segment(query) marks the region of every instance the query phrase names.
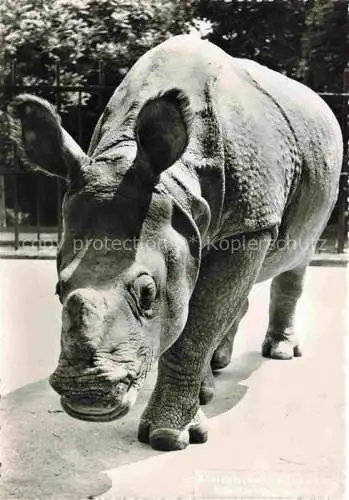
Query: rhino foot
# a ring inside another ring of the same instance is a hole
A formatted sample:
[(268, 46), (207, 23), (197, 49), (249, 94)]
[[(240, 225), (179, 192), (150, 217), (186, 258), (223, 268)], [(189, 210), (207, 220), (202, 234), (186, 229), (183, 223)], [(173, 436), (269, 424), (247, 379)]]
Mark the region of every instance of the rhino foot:
[(226, 367), (230, 364), (232, 353), (232, 348), (229, 347), (231, 346), (224, 346), (221, 348), (217, 348), (217, 349), (214, 354), (211, 361), (211, 367), (213, 371), (221, 370), (222, 369)]
[(214, 353), (211, 360), (211, 368), (214, 372), (222, 369), (226, 367), (230, 364), (232, 356), (234, 340), (241, 320), (247, 312), (248, 308), (248, 298), (246, 298), (241, 307), (231, 327), (225, 334), (223, 338)]
[(164, 451), (172, 451), (185, 449), (190, 444), (206, 442), (208, 437), (208, 430), (207, 419), (200, 408), (192, 420), (184, 429), (180, 430), (168, 428), (152, 428), (153, 426), (151, 422), (141, 419), (138, 430), (138, 440), (143, 443), (148, 444), (155, 450)]
[(302, 356), (297, 337), (294, 335), (289, 335), (275, 334), (268, 332), (266, 336), (262, 345), (262, 355), (265, 357), (274, 359), (287, 360), (291, 359), (294, 357), (298, 357)]
[(215, 385), (212, 371), (210, 367), (209, 367), (206, 375), (201, 384), (199, 395), (199, 399), (200, 405), (206, 405), (213, 399), (215, 391)]

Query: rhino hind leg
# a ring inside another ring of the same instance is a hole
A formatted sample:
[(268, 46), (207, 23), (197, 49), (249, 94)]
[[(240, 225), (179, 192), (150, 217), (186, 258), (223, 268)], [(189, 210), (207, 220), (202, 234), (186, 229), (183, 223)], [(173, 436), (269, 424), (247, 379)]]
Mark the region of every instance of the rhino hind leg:
[(297, 303), (303, 289), (303, 284), (305, 271), (306, 267), (301, 267), (283, 273), (275, 277), (272, 281), (270, 292), (269, 321), (268, 329), (262, 347), (262, 356), (277, 359), (288, 360), (302, 355), (298, 340), (295, 334), (294, 329), (295, 312)]
[(213, 355), (211, 362), (211, 368), (214, 372), (222, 369), (229, 365), (231, 360), (233, 350), (233, 346), (236, 333), (237, 333), (240, 322), (246, 313), (248, 309), (248, 299), (246, 299), (237, 316), (233, 324), (224, 337), (218, 346)]
[(199, 399), (200, 405), (206, 405), (213, 399), (215, 390), (215, 385), (212, 370), (210, 366), (209, 366), (205, 376), (201, 384), (199, 395)]

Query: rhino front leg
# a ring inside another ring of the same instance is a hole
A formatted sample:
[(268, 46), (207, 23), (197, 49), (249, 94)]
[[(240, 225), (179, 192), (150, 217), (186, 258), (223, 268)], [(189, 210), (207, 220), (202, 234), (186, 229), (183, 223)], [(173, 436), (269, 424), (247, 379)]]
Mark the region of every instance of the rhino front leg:
[(212, 399), (214, 397), (215, 387), (214, 379), (212, 371), (211, 366), (209, 366), (200, 387), (199, 397), (200, 405), (205, 405), (209, 403)]
[[(156, 450), (172, 450), (183, 449), (191, 442), (204, 442), (207, 438), (207, 428), (203, 414), (199, 408), (199, 395), (201, 383), (207, 373), (214, 350), (233, 323), (255, 281), (270, 243), (270, 233), (266, 231), (244, 238), (244, 244), (232, 254), (216, 251), (211, 253), (203, 260), (199, 278), (191, 299), (187, 323), (182, 333), (173, 346), (160, 357), (156, 385), (148, 405), (141, 418), (138, 435), (140, 441), (148, 443)], [(253, 245), (248, 244), (253, 239)]]
[(298, 340), (294, 331), (294, 325), (295, 313), (297, 302), (302, 292), (304, 278), (306, 267), (303, 267), (285, 272), (275, 277), (272, 281), (270, 293), (269, 322), (267, 333), (262, 346), (262, 352), (263, 356), (275, 359), (291, 359), (295, 356), (301, 356), (301, 352)]
[(246, 299), (243, 304), (232, 326), (224, 336), (222, 340), (217, 348), (214, 353), (211, 362), (211, 367), (213, 371), (219, 370), (224, 368), (229, 365), (232, 355), (234, 340), (241, 320), (247, 312), (248, 308), (248, 299)]

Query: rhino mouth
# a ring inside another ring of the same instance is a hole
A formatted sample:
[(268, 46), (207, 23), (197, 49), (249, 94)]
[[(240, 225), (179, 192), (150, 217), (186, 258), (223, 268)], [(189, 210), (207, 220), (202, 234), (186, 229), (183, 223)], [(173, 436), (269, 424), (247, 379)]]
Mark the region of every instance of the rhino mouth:
[(61, 404), (66, 413), (75, 418), (82, 420), (106, 422), (120, 418), (127, 414), (133, 405), (137, 397), (139, 389), (138, 381), (128, 386), (122, 383), (110, 390), (110, 392), (103, 390), (96, 391), (95, 389), (79, 391), (58, 387), (57, 379), (52, 376), (50, 378), (51, 385), (61, 396)]
[(127, 414), (135, 402), (141, 386), (145, 378), (145, 371), (143, 368), (140, 373), (131, 375), (124, 372), (122, 377), (116, 380), (109, 378), (108, 373), (93, 368), (76, 374), (76, 366), (74, 375), (71, 369), (67, 374), (67, 366), (58, 366), (55, 372), (50, 376), (49, 381), (51, 386), (61, 397), (61, 404), (66, 413), (75, 418), (82, 420), (106, 422), (120, 418)]
[(137, 394), (133, 395), (132, 392), (132, 388), (126, 392), (121, 400), (116, 402), (91, 401), (90, 398), (73, 398), (65, 396), (61, 396), (61, 404), (66, 413), (72, 417), (82, 420), (100, 422), (109, 422), (119, 418), (121, 418), (127, 414), (133, 405)]

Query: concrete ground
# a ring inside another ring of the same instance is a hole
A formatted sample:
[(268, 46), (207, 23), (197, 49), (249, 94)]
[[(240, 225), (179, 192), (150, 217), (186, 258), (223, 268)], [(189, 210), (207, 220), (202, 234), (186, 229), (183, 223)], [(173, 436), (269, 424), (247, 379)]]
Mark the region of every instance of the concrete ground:
[(190, 446), (187, 450), (169, 453), (157, 452), (136, 441), (137, 421), (149, 395), (154, 381), (154, 370), (133, 411), (122, 420), (103, 424), (78, 421), (66, 415), (61, 409), (58, 397), (49, 387), (47, 377), (54, 370), (59, 351), (60, 304), (54, 295), (55, 263), (49, 260), (1, 260), (0, 265), (1, 287), (1, 368), (2, 418), (1, 451), (3, 467), (0, 499), (48, 499), (179, 498), (250, 498), (260, 499), (289, 498), (344, 498), (343, 479), (345, 439), (344, 426), (344, 351), (346, 292), (348, 285), (348, 268), (326, 267), (309, 268), (304, 294), (298, 308), (297, 327), (304, 351), (304, 357), (288, 361), (265, 360), (260, 355), (260, 349), (267, 323), (268, 283), (256, 286), (252, 293), (250, 310), (241, 325), (231, 365), (216, 377), (217, 396), (204, 410), (210, 421), (210, 434), (207, 444)]

